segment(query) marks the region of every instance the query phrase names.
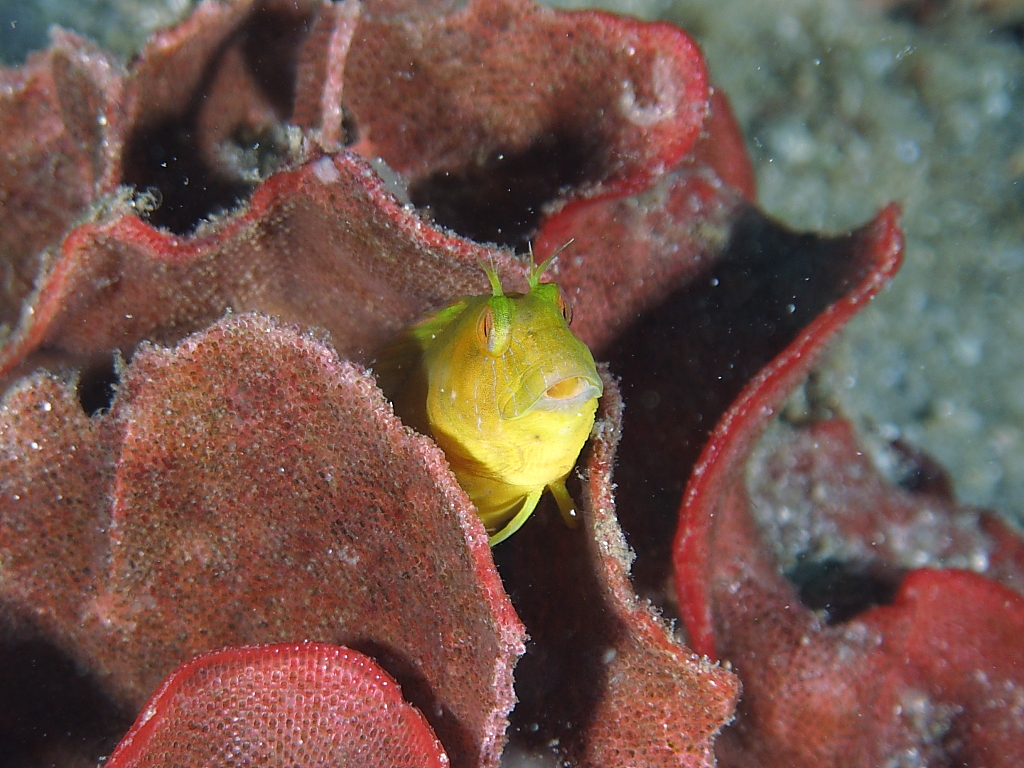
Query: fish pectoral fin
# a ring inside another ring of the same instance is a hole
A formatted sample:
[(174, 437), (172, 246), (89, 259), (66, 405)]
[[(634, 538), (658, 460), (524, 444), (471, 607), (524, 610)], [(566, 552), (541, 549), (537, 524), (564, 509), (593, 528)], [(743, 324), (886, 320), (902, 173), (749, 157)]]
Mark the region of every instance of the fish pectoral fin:
[(566, 476), (552, 483), (547, 486), (551, 492), (558, 506), (563, 519), (568, 528), (574, 529), (578, 527), (580, 520), (580, 513), (574, 501), (566, 488), (565, 484)]
[(522, 506), (505, 526), (489, 537), (489, 543), (491, 547), (503, 541), (515, 533), (522, 526), (532, 513), (536, 507), (543, 493), (543, 489), (529, 492), (523, 499)]

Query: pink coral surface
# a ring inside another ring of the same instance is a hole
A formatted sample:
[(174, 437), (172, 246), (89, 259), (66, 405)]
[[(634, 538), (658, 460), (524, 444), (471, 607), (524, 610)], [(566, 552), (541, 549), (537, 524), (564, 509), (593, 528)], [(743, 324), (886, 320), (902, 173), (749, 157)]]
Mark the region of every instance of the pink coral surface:
[[(15, 387), (4, 402), (4, 493), (15, 505), (2, 517), (7, 603), (65, 646), (117, 699), (138, 708), (165, 675), (185, 659), (220, 646), (289, 640), (325, 640), (368, 651), (400, 675), (407, 696), (430, 714), (453, 755), (464, 762), (495, 761), (503, 739), (505, 715), (513, 703), (511, 668), (523, 648), (523, 629), (500, 585), (480, 522), (435, 445), (402, 427), (370, 377), (319, 341), (258, 316), (244, 315), (218, 323), (172, 350), (141, 348), (124, 374), (111, 412), (89, 419), (67, 385), (40, 373)], [(38, 565), (38, 545), (49, 547), (47, 567)]]
[[(142, 716), (105, 764), (114, 768), (136, 768), (174, 764), (200, 765), (253, 764), (376, 766), (387, 763), (417, 768), (445, 768), (449, 760), (420, 712), (403, 700), (395, 682), (369, 658), (352, 650), (316, 643), (301, 643), (227, 649), (205, 654), (182, 666), (166, 679), (143, 709)], [(182, 740), (181, 732), (213, 734), (203, 739)]]
[[(753, 176), (725, 97), (712, 92), (699, 51), (681, 30), (598, 13), (550, 11), (520, 0), (474, 0), (460, 9), (447, 4), (252, 0), (202, 3), (182, 25), (157, 35), (127, 70), (66, 32), (21, 68), (0, 71), (0, 146), (11, 160), (0, 174), (0, 584), (5, 679), (0, 689), (0, 732), (22, 764), (89, 764), (123, 732), (165, 675), (180, 665), (142, 714), (131, 739), (160, 723), (159, 739), (192, 743), (201, 755), (217, 753), (177, 696), (221, 647), (302, 641), (348, 646), (293, 646), (297, 665), (368, 656), (402, 686), (455, 766), (496, 765), (509, 734), (521, 749), (553, 749), (570, 764), (711, 766), (720, 729), (732, 717), (740, 689), (738, 676), (694, 652), (717, 651), (741, 672), (747, 693), (727, 739), (719, 739), (719, 755), (799, 755), (801, 748), (843, 759), (864, 739), (873, 749), (903, 748), (876, 717), (849, 739), (839, 707), (808, 733), (796, 729), (803, 694), (790, 673), (758, 660), (759, 643), (784, 643), (818, 618), (772, 566), (749, 517), (742, 480), (750, 447), (826, 339), (894, 273), (902, 246), (895, 209), (846, 237), (820, 238), (786, 231), (753, 205)], [(493, 551), (464, 493), (429, 439), (405, 430), (374, 385), (373, 352), (404, 324), (456, 296), (488, 290), (482, 262), (513, 288), (525, 286), (525, 264), (506, 248), (531, 245), (539, 258), (572, 241), (551, 271), (575, 306), (574, 330), (608, 362), (605, 398), (572, 490), (584, 502), (585, 526), (567, 530), (545, 504), (515, 538)], [(1013, 646), (1013, 595), (981, 577), (939, 572), (939, 583), (981, 596), (947, 665), (933, 663), (930, 637), (952, 632), (928, 574), (909, 576), (888, 595), (892, 602), (820, 633), (798, 680), (820, 674), (824, 701), (861, 705), (863, 691), (911, 706), (920, 701), (939, 750), (998, 761), (1014, 745), (1013, 723), (986, 708), (994, 686), (1012, 687), (1020, 676), (1011, 662), (980, 666), (981, 648)], [(985, 551), (1008, 584), (1024, 563), (1016, 537), (988, 517), (964, 536), (992, 545)], [(880, 638), (894, 649), (888, 656), (863, 651), (864, 665), (831, 679), (842, 632)], [(743, 537), (763, 569), (741, 601), (721, 592), (739, 550), (721, 544)], [(223, 652), (243, 685), (253, 685), (252, 669), (281, 662), (275, 646)], [(319, 678), (280, 688), (285, 697), (331, 695), (335, 683)], [(371, 717), (369, 764), (409, 764), (379, 740)], [(678, 595), (691, 647), (660, 617)], [(353, 681), (343, 694), (360, 707), (380, 700)], [(761, 619), (778, 631), (743, 644)], [(671, 539), (689, 478), (675, 559)], [(18, 673), (26, 658), (40, 669), (32, 684)], [(14, 714), (27, 695), (37, 721)], [(321, 736), (302, 723), (295, 733), (304, 741)]]

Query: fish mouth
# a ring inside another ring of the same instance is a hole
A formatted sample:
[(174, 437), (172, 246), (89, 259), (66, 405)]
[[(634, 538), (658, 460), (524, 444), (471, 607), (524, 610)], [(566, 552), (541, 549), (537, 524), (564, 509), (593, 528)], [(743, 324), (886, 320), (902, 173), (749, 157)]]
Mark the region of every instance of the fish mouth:
[(601, 381), (596, 375), (583, 371), (568, 372), (553, 370), (544, 371), (538, 368), (527, 373), (523, 378), (519, 388), (512, 393), (505, 403), (500, 404), (499, 409), (503, 418), (514, 419), (536, 410), (559, 411), (570, 411), (601, 395), (604, 390)]
[(563, 379), (548, 387), (545, 393), (545, 397), (554, 401), (567, 401), (575, 399), (583, 393), (586, 387), (591, 386), (589, 382), (583, 377), (576, 376)]

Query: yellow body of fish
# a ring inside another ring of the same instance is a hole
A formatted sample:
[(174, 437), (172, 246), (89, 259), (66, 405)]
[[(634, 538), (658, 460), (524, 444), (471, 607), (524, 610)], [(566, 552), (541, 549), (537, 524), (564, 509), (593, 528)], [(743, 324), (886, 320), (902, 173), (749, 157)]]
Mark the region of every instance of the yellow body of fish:
[(569, 330), (569, 308), (557, 284), (538, 281), (548, 262), (530, 271), (528, 293), (504, 293), (494, 270), (486, 270), (492, 286), (491, 295), (467, 296), (437, 311), (406, 330), (380, 357), (376, 370), (382, 387), (395, 403), (396, 411), (412, 426), (432, 436), (445, 453), (457, 480), (473, 501), (494, 545), (516, 532), (534, 510), (546, 487), (552, 492), (567, 523), (575, 526), (576, 510), (564, 484), (592, 428), (602, 385), (590, 350)]

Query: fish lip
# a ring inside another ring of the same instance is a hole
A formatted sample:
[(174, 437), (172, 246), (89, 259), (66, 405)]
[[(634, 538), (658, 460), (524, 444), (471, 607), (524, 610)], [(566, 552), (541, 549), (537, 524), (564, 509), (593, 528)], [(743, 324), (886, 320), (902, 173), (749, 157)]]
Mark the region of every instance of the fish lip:
[(531, 410), (550, 410), (550, 411), (575, 409), (594, 398), (600, 397), (603, 392), (603, 388), (594, 383), (589, 376), (578, 376), (574, 377), (566, 377), (550, 386), (555, 385), (570, 378), (584, 379), (585, 385), (580, 392), (570, 398), (555, 398), (543, 395), (532, 405)]
[[(570, 369), (566, 367), (545, 368), (539, 364), (526, 369), (520, 380), (520, 386), (506, 397), (505, 401), (498, 404), (501, 416), (506, 419), (520, 418), (538, 409), (552, 411), (569, 410), (576, 408), (603, 393), (603, 384), (598, 376), (580, 368)], [(545, 393), (555, 386), (573, 378), (582, 379), (585, 383), (580, 392), (570, 398), (548, 398)]]

